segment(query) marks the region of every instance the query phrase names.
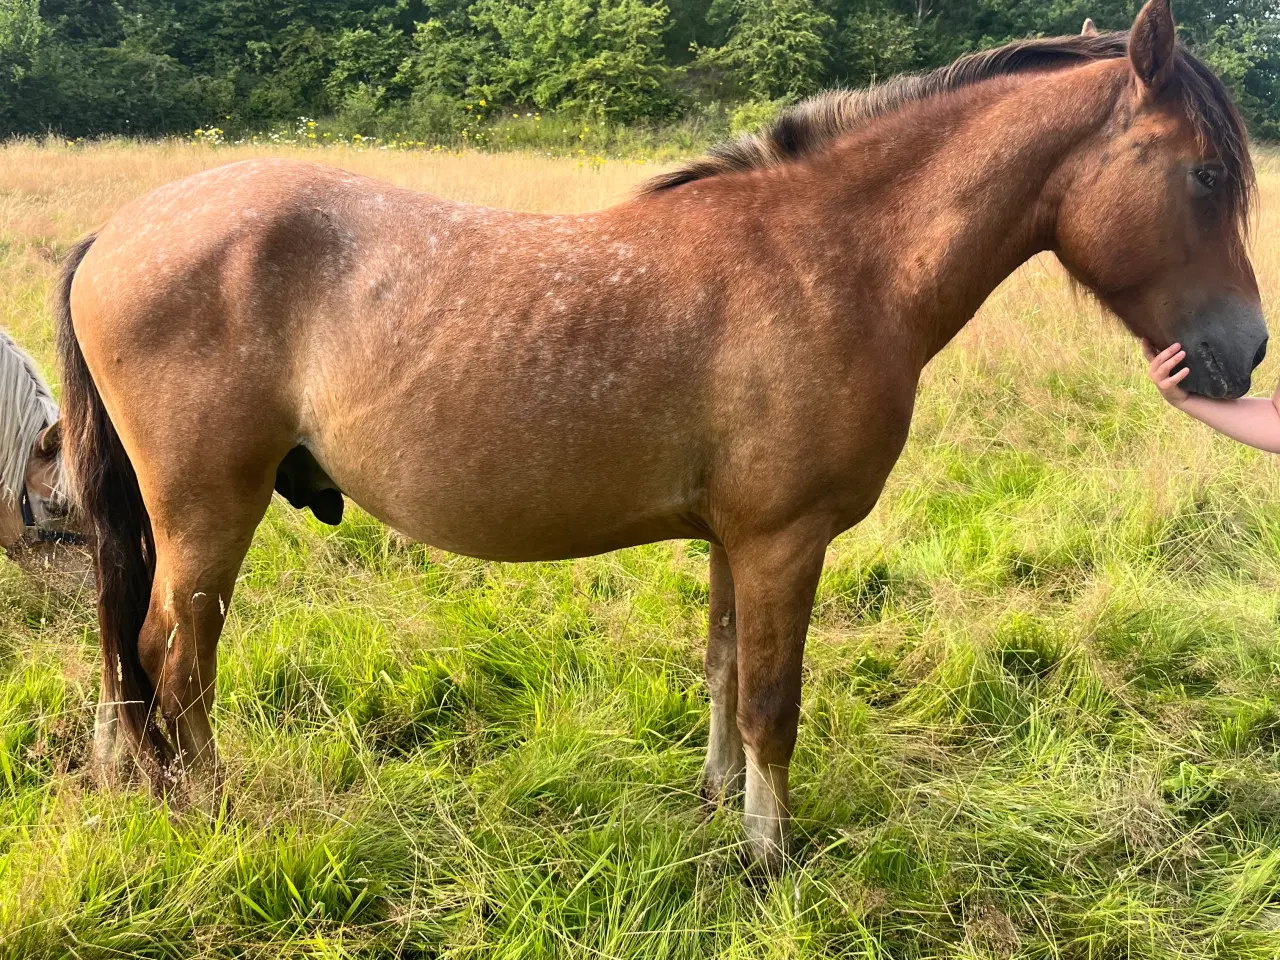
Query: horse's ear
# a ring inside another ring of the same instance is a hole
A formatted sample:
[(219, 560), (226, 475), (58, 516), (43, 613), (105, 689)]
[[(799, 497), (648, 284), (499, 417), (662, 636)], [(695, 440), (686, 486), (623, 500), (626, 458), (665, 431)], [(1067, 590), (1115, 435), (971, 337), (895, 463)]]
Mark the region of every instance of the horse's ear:
[(1132, 28), (1129, 41), (1129, 55), (1136, 75), (1145, 88), (1154, 93), (1160, 92), (1172, 76), (1176, 46), (1176, 31), (1169, 0), (1148, 0), (1137, 16)]
[(60, 421), (56, 421), (41, 431), (36, 440), (35, 451), (43, 456), (49, 457), (59, 454), (61, 445), (61, 430)]
[(1099, 32), (1094, 21), (1090, 18), (1086, 18), (1082, 27), (1081, 34), (1085, 36), (1097, 36)]

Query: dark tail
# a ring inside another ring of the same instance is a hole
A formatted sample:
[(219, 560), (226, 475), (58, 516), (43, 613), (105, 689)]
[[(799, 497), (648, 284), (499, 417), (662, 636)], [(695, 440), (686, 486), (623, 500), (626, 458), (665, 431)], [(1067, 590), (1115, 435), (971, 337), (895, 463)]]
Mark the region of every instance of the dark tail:
[(54, 295), (62, 388), (61, 407), (62, 451), (73, 497), (93, 543), (98, 595), (97, 601), (104, 676), (104, 693), (118, 703), (121, 724), (144, 767), (154, 763), (159, 769), (147, 771), (157, 785), (161, 782), (154, 775), (168, 770), (172, 755), (171, 747), (152, 715), (156, 692), (139, 659), (138, 640), (149, 607), (154, 575), (155, 553), (152, 527), (132, 465), (111, 422), (87, 366), (73, 328), (70, 297), (75, 272), (97, 236), (91, 234), (75, 244), (65, 262)]

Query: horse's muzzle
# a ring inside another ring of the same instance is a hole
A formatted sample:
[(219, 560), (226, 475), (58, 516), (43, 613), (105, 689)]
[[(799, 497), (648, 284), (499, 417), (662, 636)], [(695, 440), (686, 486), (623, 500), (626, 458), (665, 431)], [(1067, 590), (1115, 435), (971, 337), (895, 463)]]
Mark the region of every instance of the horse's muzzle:
[(1216, 399), (1234, 399), (1244, 396), (1250, 389), (1252, 372), (1266, 356), (1268, 334), (1260, 306), (1232, 298), (1219, 300), (1199, 312), (1180, 339), (1187, 354), (1186, 364), (1190, 372), (1181, 384), (1188, 392)]

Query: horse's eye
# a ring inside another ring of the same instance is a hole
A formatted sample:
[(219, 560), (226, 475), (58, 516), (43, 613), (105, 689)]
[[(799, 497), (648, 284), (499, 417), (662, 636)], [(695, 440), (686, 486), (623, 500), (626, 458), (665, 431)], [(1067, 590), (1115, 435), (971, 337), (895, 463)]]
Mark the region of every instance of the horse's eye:
[(1218, 186), (1222, 178), (1222, 171), (1214, 167), (1200, 167), (1192, 170), (1193, 187), (1198, 196), (1206, 196)]

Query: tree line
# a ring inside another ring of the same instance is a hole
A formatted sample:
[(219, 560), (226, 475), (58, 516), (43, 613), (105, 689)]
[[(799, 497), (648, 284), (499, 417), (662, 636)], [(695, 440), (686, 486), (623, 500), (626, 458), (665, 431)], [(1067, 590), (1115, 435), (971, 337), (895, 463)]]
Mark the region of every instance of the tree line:
[[(1087, 15), (1105, 29), (1127, 29), (1140, 5), (1138, 0), (0, 0), (0, 129), (5, 135), (57, 133), (70, 137), (110, 134), (163, 135), (210, 125), (232, 131), (260, 131), (318, 116), (353, 131), (388, 130), (425, 141), (446, 142), (490, 119), (533, 110), (605, 125), (660, 125), (691, 116), (765, 111), (833, 84), (860, 85), (949, 62), (964, 53), (1019, 38), (1076, 32)], [(1182, 39), (1224, 77), (1257, 137), (1280, 138), (1280, 0), (1175, 0)]]

